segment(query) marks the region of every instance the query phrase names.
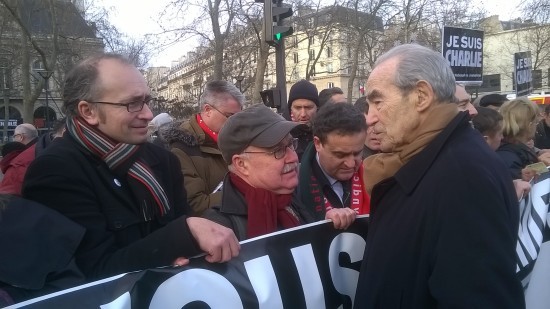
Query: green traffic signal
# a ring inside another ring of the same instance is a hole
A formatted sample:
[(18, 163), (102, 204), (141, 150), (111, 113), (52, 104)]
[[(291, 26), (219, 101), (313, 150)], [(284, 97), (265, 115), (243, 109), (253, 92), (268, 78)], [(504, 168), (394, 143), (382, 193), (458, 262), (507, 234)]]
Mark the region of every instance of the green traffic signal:
[(282, 34), (280, 33), (276, 33), (278, 34), (274, 34), (276, 35), (274, 36), (277, 41), (281, 40)]

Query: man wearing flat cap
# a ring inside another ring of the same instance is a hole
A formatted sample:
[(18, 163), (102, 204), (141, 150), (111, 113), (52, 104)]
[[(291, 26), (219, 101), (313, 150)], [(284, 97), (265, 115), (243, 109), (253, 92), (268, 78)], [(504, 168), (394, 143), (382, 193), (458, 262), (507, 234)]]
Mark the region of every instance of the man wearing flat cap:
[[(263, 105), (256, 105), (230, 117), (219, 133), (218, 144), (224, 159), (228, 164), (229, 171), (223, 182), (222, 204), (206, 211), (203, 216), (233, 229), (239, 241), (314, 221), (312, 214), (296, 200), (292, 200), (292, 194), (298, 184), (298, 158), (296, 152), (296, 140), (290, 135), (290, 131), (299, 124), (295, 122), (287, 121), (282, 117)], [(326, 218), (333, 220), (335, 228), (347, 228), (355, 218), (355, 213), (338, 209), (327, 214)]]

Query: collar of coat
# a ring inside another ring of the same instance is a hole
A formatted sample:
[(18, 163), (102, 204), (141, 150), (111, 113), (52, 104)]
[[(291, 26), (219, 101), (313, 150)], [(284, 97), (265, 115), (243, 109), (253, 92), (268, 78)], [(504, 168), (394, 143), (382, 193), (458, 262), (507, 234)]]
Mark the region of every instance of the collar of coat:
[(460, 112), (443, 130), (440, 134), (419, 153), (415, 156), (396, 173), (393, 178), (400, 184), (406, 194), (411, 194), (440, 153), (444, 146), (454, 133), (459, 129), (474, 130), (470, 124), (470, 115), (466, 112)]

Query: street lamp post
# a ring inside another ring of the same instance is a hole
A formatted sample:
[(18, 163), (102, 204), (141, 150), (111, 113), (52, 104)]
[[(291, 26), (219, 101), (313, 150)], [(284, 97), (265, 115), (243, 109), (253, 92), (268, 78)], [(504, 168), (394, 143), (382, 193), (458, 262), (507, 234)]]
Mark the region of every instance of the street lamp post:
[(242, 81), (244, 80), (244, 76), (239, 76), (241, 75), (235, 77), (236, 81), (237, 80), (239, 90), (242, 94)]
[(38, 73), (44, 80), (45, 81), (45, 85), (46, 101), (45, 100), (46, 108), (46, 114), (45, 112), (46, 119), (45, 123), (46, 127), (46, 131), (48, 134), (50, 129), (49, 116), (49, 107), (48, 96), (49, 82), (49, 78), (53, 75), (53, 71), (43, 70), (39, 70)]

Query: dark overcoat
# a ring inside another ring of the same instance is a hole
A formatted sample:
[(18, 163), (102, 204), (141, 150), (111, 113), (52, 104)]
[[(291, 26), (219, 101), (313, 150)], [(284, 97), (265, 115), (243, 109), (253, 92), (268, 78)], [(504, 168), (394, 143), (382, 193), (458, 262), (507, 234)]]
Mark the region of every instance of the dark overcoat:
[(394, 176), (380, 182), (373, 189), (371, 197), (371, 220), (354, 304), (354, 308), (524, 308), (523, 292), (519, 280), (515, 277), (516, 261), (515, 247), (518, 230), (518, 205), (511, 178), (505, 166), (477, 132), (471, 128), (467, 113), (459, 113), (437, 137), (398, 171)]
[(117, 175), (100, 159), (83, 148), (70, 135), (66, 134), (61, 138), (56, 139), (30, 166), (26, 175), (23, 190), (24, 197), (41, 203), (61, 213), (84, 228), (86, 232), (76, 252), (76, 262), (88, 279), (98, 279), (121, 273), (168, 265), (179, 257), (191, 257), (200, 252), (186, 223), (186, 215), (190, 210), (187, 204), (179, 160), (168, 151), (150, 143), (143, 144), (140, 148), (139, 158), (147, 164), (165, 191), (172, 208), (164, 217), (154, 216), (151, 221), (146, 221), (124, 175)]

